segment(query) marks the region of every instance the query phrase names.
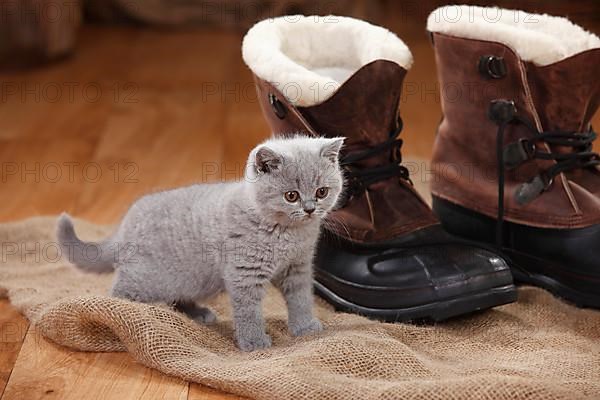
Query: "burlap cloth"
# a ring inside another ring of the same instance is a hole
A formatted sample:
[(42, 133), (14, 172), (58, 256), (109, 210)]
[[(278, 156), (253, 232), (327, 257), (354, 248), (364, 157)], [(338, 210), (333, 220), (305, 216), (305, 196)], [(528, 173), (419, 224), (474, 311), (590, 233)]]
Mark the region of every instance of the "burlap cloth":
[[(275, 342), (270, 350), (248, 354), (239, 352), (233, 344), (229, 304), (223, 295), (211, 303), (221, 320), (215, 327), (203, 327), (164, 307), (144, 305), (106, 297), (112, 276), (81, 273), (64, 261), (56, 259), (54, 231), (55, 218), (34, 218), (21, 222), (0, 225), (2, 260), (0, 270), (0, 295), (4, 295), (33, 322), (41, 333), (54, 342), (82, 351), (128, 351), (141, 363), (169, 374), (229, 392), (260, 399), (392, 399), (555, 399), (600, 398), (600, 312), (572, 307), (535, 288), (521, 288), (517, 303), (433, 326), (377, 323), (358, 316), (335, 312), (319, 299), (315, 309), (327, 328), (322, 335), (294, 339), (287, 333), (284, 301), (272, 290), (264, 305), (269, 331)], [(87, 241), (104, 237), (110, 229), (78, 220), (77, 231)]]

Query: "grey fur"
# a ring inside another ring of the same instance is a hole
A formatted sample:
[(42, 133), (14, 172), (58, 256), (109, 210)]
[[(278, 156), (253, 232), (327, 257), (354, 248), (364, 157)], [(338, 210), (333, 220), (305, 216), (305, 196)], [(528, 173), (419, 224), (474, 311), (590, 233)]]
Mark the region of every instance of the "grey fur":
[[(63, 213), (58, 222), (58, 238), (70, 261), (86, 271), (105, 272), (115, 266), (117, 271), (111, 295), (141, 302), (161, 302), (175, 305), (200, 323), (213, 323), (216, 317), (209, 309), (195, 305), (225, 290), (230, 295), (234, 318), (236, 342), (243, 351), (250, 351), (271, 346), (271, 338), (266, 334), (261, 305), (267, 283), (271, 281), (280, 289), (288, 304), (288, 326), (293, 335), (302, 335), (322, 331), (322, 324), (312, 315), (312, 264), (322, 218), (335, 206), (343, 187), (344, 181), (336, 158), (344, 139), (308, 138), (300, 136), (286, 139), (272, 139), (258, 146), (249, 155), (245, 180), (228, 183), (200, 184), (144, 196), (133, 204), (112, 237), (98, 244), (81, 242), (76, 236), (69, 216)], [(293, 204), (285, 200), (284, 192), (299, 191), (300, 199)], [(84, 250), (91, 247), (99, 249), (101, 254), (93, 260), (88, 259)], [(327, 198), (317, 200), (315, 193), (319, 187), (329, 187)], [(316, 209), (309, 215), (304, 209)]]

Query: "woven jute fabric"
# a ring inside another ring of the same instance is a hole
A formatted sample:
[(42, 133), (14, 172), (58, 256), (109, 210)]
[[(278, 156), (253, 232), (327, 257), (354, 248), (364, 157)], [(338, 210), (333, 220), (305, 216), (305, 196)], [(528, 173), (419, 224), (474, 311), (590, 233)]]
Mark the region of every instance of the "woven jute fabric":
[[(219, 323), (212, 327), (200, 326), (165, 306), (138, 304), (108, 297), (112, 276), (81, 273), (59, 256), (54, 235), (56, 217), (44, 217), (0, 225), (2, 260), (0, 268), (0, 295), (8, 296), (13, 304), (25, 314), (45, 337), (59, 344), (81, 351), (127, 351), (141, 363), (169, 374), (229, 392), (260, 399), (555, 399), (600, 398), (600, 312), (575, 308), (556, 299), (542, 290), (529, 287), (521, 288), (517, 303), (431, 326), (379, 323), (354, 315), (336, 312), (322, 301), (316, 299), (316, 313), (324, 323), (327, 331), (317, 336), (294, 338), (287, 333), (285, 304), (279, 294), (271, 289), (264, 304), (268, 332), (273, 338), (273, 347), (264, 351), (243, 354), (235, 348), (228, 299), (223, 294), (209, 304), (219, 315)], [(86, 241), (106, 237), (111, 229), (77, 220), (77, 231)]]

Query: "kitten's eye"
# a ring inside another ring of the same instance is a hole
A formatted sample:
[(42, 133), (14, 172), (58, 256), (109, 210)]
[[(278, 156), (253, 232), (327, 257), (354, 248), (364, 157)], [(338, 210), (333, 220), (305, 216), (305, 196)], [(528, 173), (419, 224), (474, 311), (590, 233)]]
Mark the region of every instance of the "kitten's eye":
[(299, 193), (296, 191), (287, 191), (289, 192), (285, 192), (284, 195), (285, 200), (291, 203), (295, 203), (299, 198)]
[(325, 198), (328, 194), (329, 188), (325, 187), (320, 187), (322, 188), (317, 189), (316, 193), (316, 197), (319, 199), (321, 199)]

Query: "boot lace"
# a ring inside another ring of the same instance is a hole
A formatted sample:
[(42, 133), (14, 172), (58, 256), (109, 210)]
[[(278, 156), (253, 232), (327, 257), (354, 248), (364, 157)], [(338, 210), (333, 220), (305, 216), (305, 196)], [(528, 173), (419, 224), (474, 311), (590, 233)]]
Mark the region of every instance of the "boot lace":
[[(403, 142), (398, 136), (402, 129), (402, 121), (399, 117), (395, 128), (391, 131), (387, 140), (371, 148), (366, 150), (345, 155), (340, 158), (340, 165), (346, 172), (346, 177), (349, 181), (353, 192), (358, 193), (365, 191), (371, 185), (377, 182), (398, 176), (412, 183), (409, 177), (409, 171), (405, 166), (401, 165), (402, 161), (401, 149)], [(383, 165), (372, 167), (362, 167), (356, 166), (356, 163), (388, 151), (390, 151), (390, 158), (389, 163)]]
[[(403, 126), (402, 120), (398, 115), (396, 126), (390, 133), (387, 140), (369, 149), (363, 151), (347, 154), (340, 158), (340, 165), (345, 171), (345, 175), (349, 183), (349, 189), (346, 193), (346, 198), (341, 202), (345, 203), (354, 196), (360, 193), (364, 193), (367, 203), (369, 211), (371, 224), (375, 226), (375, 215), (373, 206), (368, 189), (369, 186), (377, 182), (397, 176), (407, 181), (412, 185), (409, 175), (409, 171), (405, 166), (401, 165), (402, 161), (401, 149), (403, 141), (398, 137), (402, 130)], [(356, 163), (389, 151), (390, 153), (389, 162), (383, 165), (372, 167), (361, 167), (356, 165)]]
[[(498, 169), (498, 209), (496, 231), (496, 242), (499, 247), (503, 246), (504, 199), (505, 169), (513, 169), (531, 159), (554, 160), (556, 163), (527, 182), (520, 185), (514, 194), (516, 202), (521, 205), (527, 204), (539, 196), (552, 185), (554, 178), (561, 173), (577, 169), (584, 169), (600, 165), (600, 155), (592, 150), (592, 145), (597, 135), (591, 128), (586, 132), (556, 130), (539, 132), (532, 122), (518, 115), (513, 101), (497, 100), (490, 105), (490, 118), (498, 124), (498, 129), (496, 139), (496, 153)], [(528, 130), (535, 134), (532, 138), (522, 139), (504, 146), (504, 135), (506, 127), (510, 124), (523, 124)], [(539, 150), (545, 148), (544, 144), (574, 148), (572, 152), (564, 153)]]

